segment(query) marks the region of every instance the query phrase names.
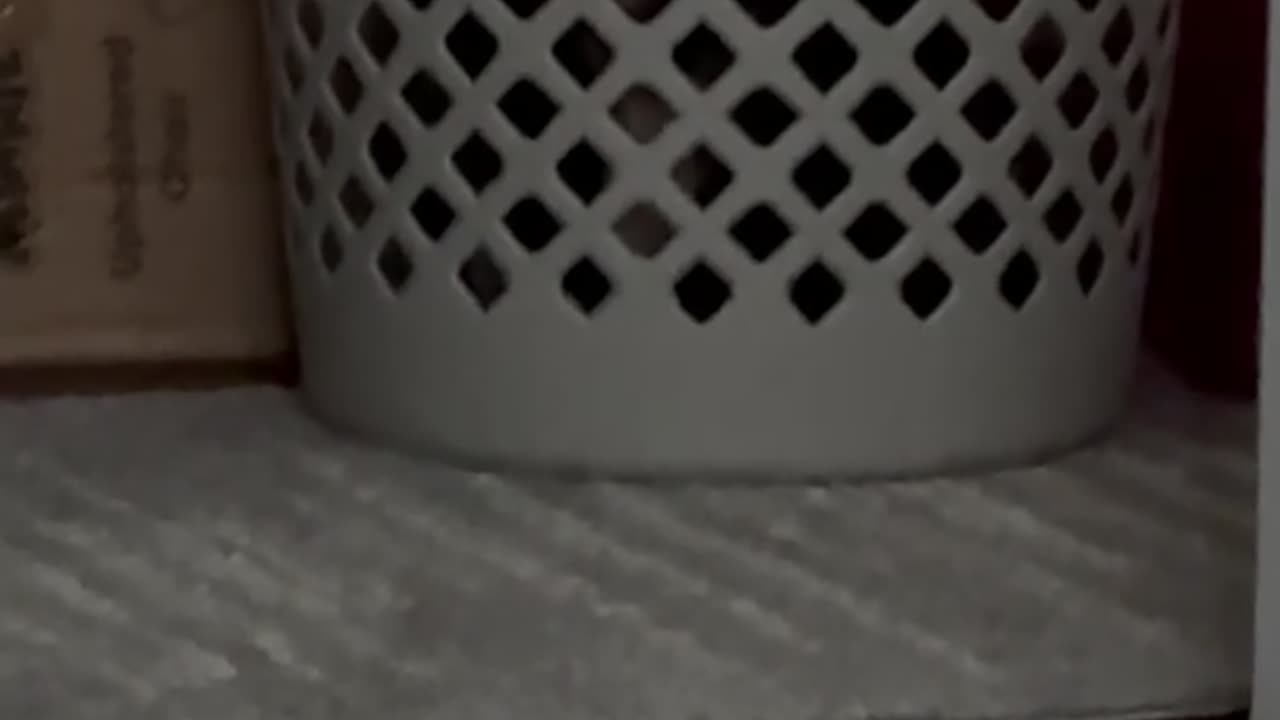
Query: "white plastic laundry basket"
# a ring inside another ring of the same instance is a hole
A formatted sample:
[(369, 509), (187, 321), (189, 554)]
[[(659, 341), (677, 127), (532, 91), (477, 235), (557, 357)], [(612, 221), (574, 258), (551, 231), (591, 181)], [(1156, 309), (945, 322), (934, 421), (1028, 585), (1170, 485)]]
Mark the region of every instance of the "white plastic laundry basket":
[(1147, 238), (1176, 19), (1174, 0), (276, 0), (269, 15), (306, 397), (323, 416), (365, 434), (482, 464), (645, 472), (897, 474), (1014, 462), (1074, 444), (1107, 426), (1124, 403), (1135, 360)]

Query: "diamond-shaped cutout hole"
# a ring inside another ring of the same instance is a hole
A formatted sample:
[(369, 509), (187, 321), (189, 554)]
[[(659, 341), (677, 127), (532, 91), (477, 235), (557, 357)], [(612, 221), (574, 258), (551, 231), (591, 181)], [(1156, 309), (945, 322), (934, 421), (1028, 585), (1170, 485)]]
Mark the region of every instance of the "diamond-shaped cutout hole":
[(1082, 127), (1089, 117), (1100, 99), (1100, 93), (1095, 83), (1083, 72), (1077, 72), (1058, 98), (1058, 105), (1060, 113), (1069, 126), (1074, 129)]
[(310, 205), (314, 201), (315, 195), (315, 191), (314, 184), (306, 168), (299, 162), (294, 168), (293, 179), (293, 184), (296, 197), (299, 203), (304, 206)]
[(914, 62), (924, 75), (939, 89), (944, 89), (965, 67), (971, 58), (971, 49), (969, 44), (949, 22), (943, 21), (924, 38), (914, 51)]
[(872, 262), (877, 262), (885, 258), (897, 248), (908, 233), (908, 228), (904, 223), (892, 210), (882, 203), (874, 203), (866, 208), (845, 231), (844, 236), (853, 248), (863, 257)]
[(580, 140), (557, 162), (557, 172), (562, 181), (580, 200), (585, 205), (590, 205), (606, 190), (612, 179), (612, 168), (602, 155), (586, 140)]
[(1125, 176), (1112, 195), (1111, 204), (1112, 213), (1120, 225), (1126, 224), (1134, 207), (1135, 197), (1135, 188), (1131, 177)]
[(1072, 191), (1068, 190), (1062, 193), (1046, 211), (1044, 217), (1045, 225), (1054, 239), (1064, 245), (1074, 234), (1083, 219), (1084, 210), (1077, 196)]
[(427, 187), (415, 199), (411, 207), (411, 214), (415, 223), (428, 238), (437, 242), (443, 239), (453, 225), (456, 219), (456, 212), (439, 192)]
[(1110, 175), (1112, 170), (1116, 167), (1119, 155), (1119, 143), (1116, 133), (1109, 127), (1101, 132), (1091, 148), (1090, 155), (1090, 166), (1096, 180), (1103, 183)]
[(499, 50), (497, 37), (471, 12), (467, 12), (445, 36), (445, 47), (460, 68), (473, 80), (479, 77), (491, 64)]
[(794, 168), (792, 175), (793, 184), (815, 208), (821, 210), (826, 208), (849, 187), (853, 177), (852, 170), (827, 145), (819, 145)]
[(738, 6), (759, 25), (766, 28), (774, 26), (783, 20), (796, 6), (802, 0), (737, 0)]
[(687, 270), (677, 281), (674, 288), (677, 299), (684, 312), (697, 323), (704, 324), (708, 322), (721, 312), (732, 297), (732, 287), (714, 268), (704, 261), (698, 261)]
[(914, 160), (908, 170), (908, 178), (911, 185), (922, 198), (931, 205), (938, 205), (962, 179), (962, 168), (954, 156), (940, 144), (935, 142)]
[(289, 88), (295, 92), (300, 90), (306, 79), (306, 72), (302, 61), (299, 57), (297, 52), (292, 46), (285, 48), (283, 59), (284, 71), (286, 82)]
[(705, 145), (699, 145), (678, 161), (673, 169), (672, 178), (689, 199), (702, 208), (707, 208), (717, 200), (733, 181), (734, 176), (731, 170)]
[(799, 44), (793, 53), (792, 58), (795, 64), (819, 92), (827, 93), (853, 70), (859, 58), (857, 50), (845, 37), (842, 33), (829, 23), (825, 23)]
[(1043, 143), (1033, 135), (1012, 158), (1009, 165), (1009, 175), (1019, 189), (1028, 197), (1033, 197), (1044, 184), (1053, 168), (1053, 157)]
[(427, 128), (434, 128), (441, 122), (452, 106), (452, 99), (448, 91), (430, 75), (424, 71), (416, 71), (401, 89), (401, 97), (418, 120)]
[(1040, 269), (1034, 259), (1025, 251), (1019, 251), (1012, 258), (1000, 276), (999, 285), (1001, 295), (1010, 307), (1015, 310), (1021, 310), (1029, 303), (1041, 281)]
[(481, 194), (499, 178), (503, 171), (503, 161), (498, 152), (478, 133), (473, 133), (452, 155), (452, 163), (459, 173), (477, 195)]
[(340, 57), (335, 63), (329, 77), (329, 85), (335, 100), (341, 109), (348, 114), (353, 113), (365, 96), (365, 86), (351, 62), (346, 57)]
[(929, 320), (938, 314), (951, 294), (954, 287), (953, 280), (939, 264), (929, 258), (925, 258), (902, 280), (900, 291), (903, 301), (915, 316), (923, 321)]
[(647, 145), (657, 140), (677, 117), (675, 111), (667, 100), (653, 87), (646, 84), (632, 86), (621, 95), (610, 108), (610, 114), (616, 124), (624, 130), (633, 140), (642, 145)]
[(613, 283), (600, 267), (589, 258), (582, 258), (566, 271), (562, 279), (562, 290), (565, 296), (578, 311), (589, 317), (598, 312), (613, 292)]
[(1165, 0), (1157, 25), (1157, 33), (1160, 38), (1165, 39), (1169, 36), (1169, 32), (1172, 26), (1173, 14), (1173, 2), (1170, 0)]
[(981, 138), (990, 141), (996, 139), (1013, 119), (1017, 112), (1017, 105), (1004, 86), (993, 80), (988, 80), (978, 90), (963, 106), (962, 113), (968, 123)]
[(333, 273), (337, 271), (344, 260), (345, 252), (341, 242), (334, 231), (330, 228), (326, 228), (320, 236), (318, 249), (321, 262), (323, 266), (328, 272)]
[(976, 4), (990, 17), (998, 22), (1001, 22), (1008, 18), (1012, 13), (1020, 4), (1022, 0), (977, 0)]
[(393, 237), (387, 241), (378, 254), (376, 261), (377, 272), (385, 282), (388, 289), (394, 294), (399, 294), (403, 292), (411, 279), (415, 269), (413, 259), (399, 240)]
[(1135, 43), (1136, 31), (1133, 18), (1127, 5), (1121, 4), (1118, 13), (1106, 30), (1103, 40), (1103, 50), (1107, 57), (1113, 65), (1120, 65)]
[(1051, 16), (1044, 16), (1031, 26), (1021, 45), (1021, 54), (1024, 65), (1036, 79), (1043, 80), (1048, 77), (1064, 58), (1067, 47), (1066, 37), (1060, 25)]
[[(527, 19), (531, 18), (550, 2), (550, 0), (502, 0), (503, 4), (516, 16), (522, 19)], [(415, 0), (420, 4), (429, 4), (435, 0)]]
[(842, 302), (846, 293), (846, 287), (840, 277), (823, 263), (819, 261), (808, 266), (792, 280), (790, 288), (790, 298), (793, 305), (811, 325), (817, 325), (827, 318)]
[(549, 246), (563, 229), (563, 225), (553, 212), (541, 201), (533, 197), (526, 197), (514, 204), (504, 217), (504, 224), (512, 236), (523, 248), (532, 253), (540, 252)]
[(1138, 63), (1131, 74), (1126, 86), (1126, 101), (1130, 111), (1135, 113), (1141, 110), (1150, 95), (1151, 85), (1151, 76), (1147, 62), (1143, 61)]
[(1091, 295), (1098, 285), (1104, 268), (1105, 254), (1095, 239), (1089, 243), (1082, 253), (1077, 264), (1076, 273), (1080, 289), (1087, 296)]
[(656, 19), (671, 4), (672, 0), (643, 0), (638, 2), (634, 0), (615, 0), (616, 4), (629, 16), (634, 20), (641, 23), (649, 23)]
[(989, 198), (981, 197), (972, 204), (961, 215), (954, 224), (954, 229), (961, 241), (975, 254), (983, 254), (998, 242), (1009, 227), (1006, 219), (997, 206)]
[(881, 146), (888, 144), (906, 130), (917, 116), (914, 110), (891, 86), (881, 85), (871, 90), (852, 112), (851, 119), (871, 143)]
[(856, 4), (861, 6), (869, 15), (883, 25), (888, 26), (896, 25), (918, 2), (914, 0), (855, 0)]
[(380, 65), (385, 65), (396, 50), (400, 42), (400, 34), (395, 25), (379, 2), (372, 2), (361, 16), (357, 25), (357, 34), (371, 58)]
[(301, 0), (297, 7), (297, 23), (303, 37), (312, 48), (318, 47), (323, 39), (326, 25), (324, 13), (321, 9), (317, 0)]
[(600, 76), (604, 74), (613, 63), (615, 55), (613, 48), (609, 44), (591, 25), (580, 19), (572, 24), (553, 46), (553, 55), (562, 68), (583, 88), (590, 88)]
[(458, 277), (462, 287), (479, 309), (486, 312), (492, 309), (509, 291), (509, 281), (506, 273), (487, 248), (480, 247), (464, 261), (459, 270)]
[(656, 205), (646, 202), (640, 202), (630, 207), (614, 222), (613, 232), (628, 250), (642, 258), (651, 259), (660, 255), (673, 240), (678, 229)]
[(497, 105), (502, 114), (520, 134), (529, 139), (537, 139), (543, 134), (559, 113), (560, 107), (542, 88), (529, 78), (521, 78), (505, 91), (498, 101)]
[(785, 100), (769, 88), (758, 88), (742, 99), (731, 111), (731, 118), (747, 137), (760, 146), (770, 146), (796, 122), (798, 116), (796, 110)]
[(789, 223), (773, 208), (765, 204), (757, 204), (740, 216), (730, 227), (730, 234), (738, 245), (756, 262), (765, 262), (783, 247), (791, 239), (793, 231)]
[(368, 145), (369, 155), (380, 176), (385, 180), (390, 181), (399, 173), (406, 163), (407, 159), (407, 153), (404, 145), (393, 129), (385, 123), (381, 123), (370, 137)]
[(705, 24), (699, 24), (674, 47), (672, 54), (673, 61), (687, 79), (696, 87), (702, 90), (710, 88), (736, 62), (736, 54), (717, 33)]
[(363, 185), (356, 177), (350, 177), (343, 184), (338, 195), (339, 202), (344, 214), (353, 227), (361, 228), (368, 222), (374, 210), (374, 203)]
[(331, 124), (322, 114), (316, 113), (310, 120), (307, 133), (309, 145), (320, 164), (324, 164), (331, 158), (334, 147), (334, 134)]

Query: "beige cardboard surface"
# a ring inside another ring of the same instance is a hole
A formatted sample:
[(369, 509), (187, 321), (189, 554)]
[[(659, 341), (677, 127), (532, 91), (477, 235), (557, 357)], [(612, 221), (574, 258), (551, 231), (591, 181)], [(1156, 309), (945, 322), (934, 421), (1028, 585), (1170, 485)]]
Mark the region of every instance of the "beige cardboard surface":
[(269, 147), (265, 88), (257, 28), (257, 0), (4, 0), (17, 3), (7, 16), (0, 1), (0, 362), (34, 364), (190, 359), (239, 360), (279, 355), (287, 349), (275, 185)]

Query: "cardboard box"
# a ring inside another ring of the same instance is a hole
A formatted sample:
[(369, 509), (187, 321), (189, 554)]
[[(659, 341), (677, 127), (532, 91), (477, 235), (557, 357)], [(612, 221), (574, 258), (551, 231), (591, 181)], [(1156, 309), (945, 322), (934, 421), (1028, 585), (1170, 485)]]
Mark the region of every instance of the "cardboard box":
[(205, 360), (233, 362), (283, 356), (288, 346), (275, 176), (269, 142), (266, 83), (259, 37), (257, 0), (0, 0), (0, 366), (49, 366)]

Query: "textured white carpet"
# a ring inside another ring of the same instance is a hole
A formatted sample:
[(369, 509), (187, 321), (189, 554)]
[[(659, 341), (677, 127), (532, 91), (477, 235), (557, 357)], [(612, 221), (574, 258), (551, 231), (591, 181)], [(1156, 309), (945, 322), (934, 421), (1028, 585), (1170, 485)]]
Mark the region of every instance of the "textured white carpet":
[(1103, 447), (1027, 472), (886, 486), (679, 487), (466, 475), (342, 442), (303, 419), (287, 395), (271, 389), (203, 395), (48, 401), (0, 407), (0, 454), (12, 460), (0, 483), (0, 718), (354, 718), (497, 720), (773, 720), (1150, 717), (1234, 708), (1245, 700), (1250, 646), (1254, 478), (1252, 413), (1172, 392), (1146, 392), (1134, 419)]

